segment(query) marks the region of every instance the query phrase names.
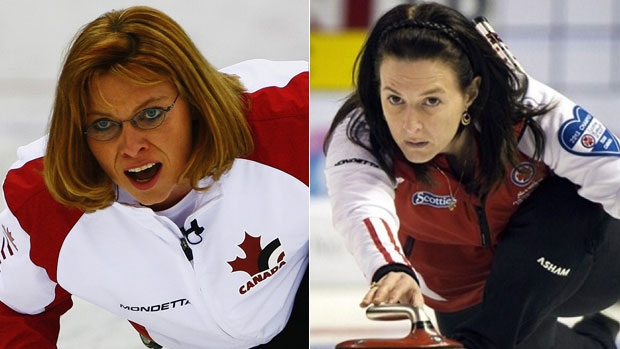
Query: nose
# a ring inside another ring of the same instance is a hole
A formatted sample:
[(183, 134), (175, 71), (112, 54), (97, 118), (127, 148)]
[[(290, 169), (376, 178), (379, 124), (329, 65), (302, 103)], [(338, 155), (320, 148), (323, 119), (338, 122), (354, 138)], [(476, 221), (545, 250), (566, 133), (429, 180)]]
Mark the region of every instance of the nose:
[(119, 152), (124, 156), (131, 157), (135, 157), (148, 148), (148, 142), (144, 130), (141, 130), (131, 124), (131, 122), (123, 123), (121, 133), (118, 137), (118, 142)]
[(420, 131), (423, 127), (423, 125), (419, 114), (412, 108), (408, 108), (405, 113), (403, 120), (403, 127), (407, 132), (414, 133)]

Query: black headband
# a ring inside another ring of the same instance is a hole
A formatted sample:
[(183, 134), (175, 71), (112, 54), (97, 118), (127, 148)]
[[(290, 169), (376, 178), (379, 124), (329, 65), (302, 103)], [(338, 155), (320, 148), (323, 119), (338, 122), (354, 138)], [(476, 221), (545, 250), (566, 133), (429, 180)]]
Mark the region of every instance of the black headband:
[(406, 28), (420, 28), (434, 30), (439, 32), (457, 46), (458, 46), (468, 59), (473, 70), (474, 67), (473, 62), (464, 44), (453, 29), (442, 24), (431, 22), (423, 22), (405, 19), (405, 20), (399, 21), (389, 25), (382, 31), (379, 37), (379, 42), (382, 42), (387, 35), (395, 31)]

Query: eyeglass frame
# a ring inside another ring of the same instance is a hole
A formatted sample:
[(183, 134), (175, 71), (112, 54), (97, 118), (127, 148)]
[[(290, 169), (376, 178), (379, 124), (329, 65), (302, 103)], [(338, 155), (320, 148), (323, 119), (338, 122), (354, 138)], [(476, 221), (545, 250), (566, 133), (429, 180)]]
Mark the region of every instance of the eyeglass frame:
[[(104, 142), (112, 140), (118, 137), (122, 133), (123, 123), (128, 122), (134, 127), (141, 130), (150, 130), (155, 129), (161, 126), (164, 122), (167, 115), (173, 108), (176, 104), (177, 100), (180, 95), (178, 92), (171, 105), (165, 108), (157, 107), (153, 107), (145, 108), (135, 113), (130, 119), (121, 121), (117, 121), (106, 118), (102, 118), (108, 121), (114, 125), (118, 126), (118, 131), (111, 138), (105, 139), (98, 139), (89, 134), (89, 130), (94, 127), (97, 122), (103, 119), (99, 119), (89, 125), (83, 132), (85, 136), (96, 141)], [(159, 110), (164, 113), (161, 117), (161, 122), (155, 126), (150, 128), (144, 128), (140, 126), (136, 120), (136, 118), (148, 109), (155, 109)]]

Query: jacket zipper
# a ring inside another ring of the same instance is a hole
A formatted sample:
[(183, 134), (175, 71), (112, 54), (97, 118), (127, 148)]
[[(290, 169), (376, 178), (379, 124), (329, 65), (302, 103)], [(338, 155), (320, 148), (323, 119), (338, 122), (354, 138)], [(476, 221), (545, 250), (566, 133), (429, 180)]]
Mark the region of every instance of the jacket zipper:
[(478, 218), (480, 228), (481, 236), (481, 242), (483, 247), (489, 246), (490, 242), (490, 233), (489, 228), (484, 209), (485, 203), (485, 196), (481, 200), (481, 206), (475, 206), (475, 210)]

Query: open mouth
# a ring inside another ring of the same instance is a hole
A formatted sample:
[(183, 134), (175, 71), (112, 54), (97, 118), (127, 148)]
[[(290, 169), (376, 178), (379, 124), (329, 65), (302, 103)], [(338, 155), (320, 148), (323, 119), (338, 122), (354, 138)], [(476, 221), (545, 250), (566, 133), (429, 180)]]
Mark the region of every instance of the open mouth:
[(139, 183), (145, 183), (149, 181), (155, 177), (161, 168), (162, 164), (160, 163), (150, 163), (140, 167), (127, 170), (124, 173), (133, 180)]

